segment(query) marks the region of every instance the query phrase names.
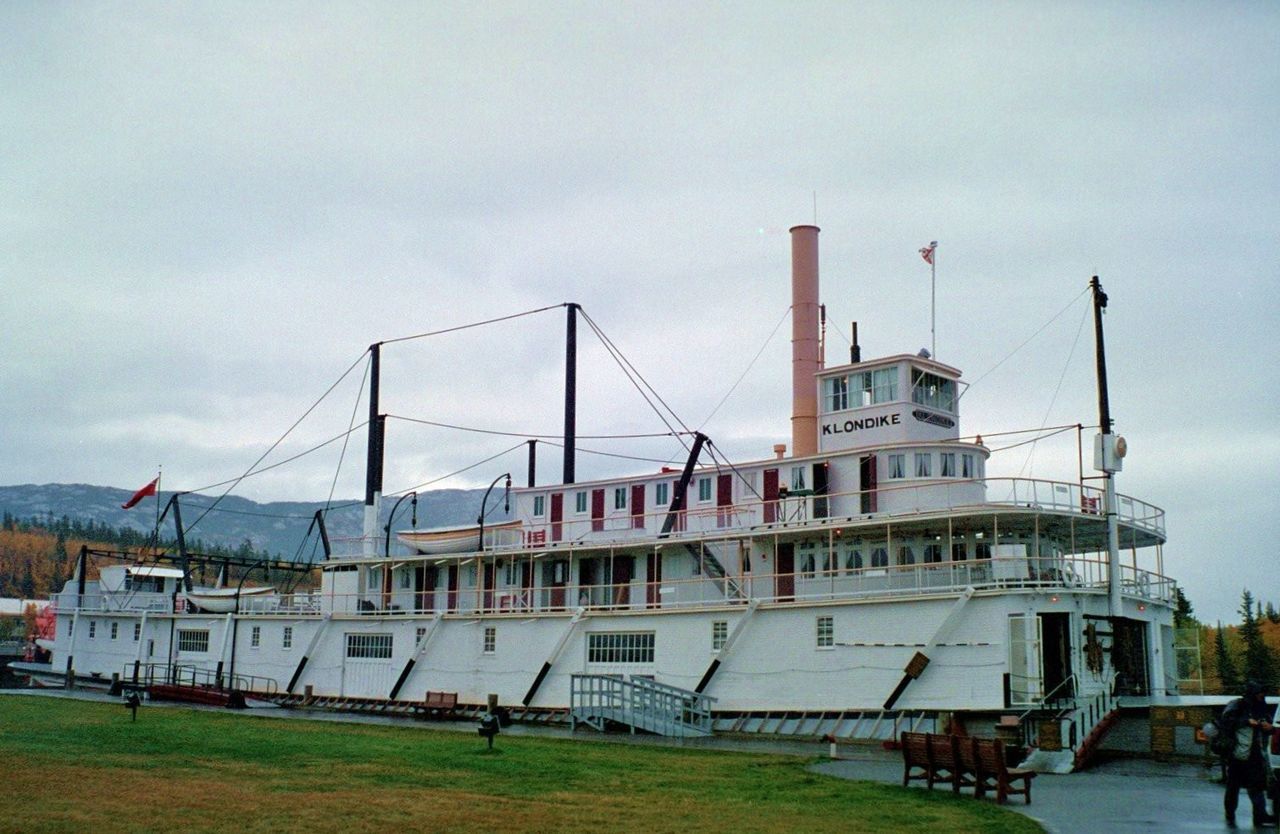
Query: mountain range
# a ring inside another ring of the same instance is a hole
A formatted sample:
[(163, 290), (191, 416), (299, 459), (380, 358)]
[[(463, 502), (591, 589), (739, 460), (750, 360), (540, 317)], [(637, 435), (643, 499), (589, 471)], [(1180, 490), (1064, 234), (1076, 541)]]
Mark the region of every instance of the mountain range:
[[(309, 559), (315, 536), (305, 539), (315, 511), (326, 508), (325, 502), (258, 502), (230, 495), (218, 501), (217, 496), (185, 492), (179, 499), (186, 538), (235, 549), (248, 542), (251, 548), (285, 559)], [(48, 518), (93, 521), (119, 528), (128, 527), (148, 534), (156, 523), (157, 506), (163, 510), (172, 493), (162, 491), (157, 499), (147, 498), (129, 510), (121, 509), (134, 490), (82, 484), (25, 484), (0, 487), (0, 511), (23, 521)], [(418, 528), (471, 524), (478, 518), (484, 489), (445, 489), (420, 492), (416, 515)], [(325, 521), (330, 540), (359, 537), (363, 521), (363, 499), (333, 501)], [(496, 522), (511, 516), (504, 509), (501, 489), (490, 495), (487, 521)], [(394, 530), (414, 527), (411, 503), (406, 499), (396, 511)], [(162, 524), (161, 537), (172, 538), (176, 535), (171, 512)], [(384, 499), (381, 524), (385, 525), (396, 502)]]

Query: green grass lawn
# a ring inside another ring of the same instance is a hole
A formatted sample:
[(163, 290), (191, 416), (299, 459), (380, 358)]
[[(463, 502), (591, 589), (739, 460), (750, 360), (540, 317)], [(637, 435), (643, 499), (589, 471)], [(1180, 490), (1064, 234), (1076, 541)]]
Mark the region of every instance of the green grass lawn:
[(469, 732), (436, 731), (409, 724), (401, 727), (270, 719), (244, 714), (143, 707), (135, 724), (121, 705), (36, 697), (0, 696), (0, 831), (309, 831), (587, 832), (592, 831), (701, 832), (939, 831), (1034, 832), (1041, 829), (1027, 818), (970, 797), (829, 778), (805, 771), (806, 760), (794, 757), (611, 744), (580, 740), (501, 736), (490, 753), (468, 723), (458, 725)]

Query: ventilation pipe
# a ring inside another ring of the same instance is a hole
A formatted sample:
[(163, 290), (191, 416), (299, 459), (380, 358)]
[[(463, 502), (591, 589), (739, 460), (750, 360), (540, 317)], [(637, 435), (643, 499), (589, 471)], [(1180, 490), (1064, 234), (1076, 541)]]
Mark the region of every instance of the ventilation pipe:
[(793, 391), (792, 442), (793, 456), (801, 457), (817, 454), (817, 388), (815, 375), (821, 368), (819, 357), (819, 319), (818, 226), (800, 225), (790, 229), (792, 240), (792, 311)]

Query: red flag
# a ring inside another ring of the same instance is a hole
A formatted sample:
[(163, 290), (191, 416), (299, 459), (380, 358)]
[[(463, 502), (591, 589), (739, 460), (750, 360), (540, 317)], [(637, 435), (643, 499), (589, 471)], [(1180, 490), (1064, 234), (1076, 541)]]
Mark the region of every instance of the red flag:
[(928, 246), (920, 249), (919, 252), (926, 263), (933, 265), (934, 251), (937, 245), (935, 241)]
[(157, 491), (159, 476), (151, 482), (134, 493), (132, 497), (125, 503), (121, 505), (122, 509), (129, 509), (136, 505), (145, 497), (157, 495)]

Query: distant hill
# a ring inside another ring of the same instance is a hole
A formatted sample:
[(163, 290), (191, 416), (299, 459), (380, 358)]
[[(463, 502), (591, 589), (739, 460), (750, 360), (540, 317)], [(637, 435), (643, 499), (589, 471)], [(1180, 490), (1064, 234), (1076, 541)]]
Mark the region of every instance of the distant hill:
[[(191, 493), (180, 498), (183, 521), (191, 538), (236, 550), (247, 542), (252, 549), (287, 559), (308, 558), (310, 552), (298, 552), (315, 511), (324, 507), (324, 502), (258, 502), (230, 495), (220, 501), (212, 512), (205, 513), (218, 496)], [(81, 484), (0, 485), (0, 511), (22, 520), (54, 518), (96, 522), (117, 528), (130, 528), (148, 534), (155, 522), (155, 499), (149, 497), (129, 511), (120, 508), (134, 490)], [(419, 528), (466, 524), (475, 522), (484, 490), (441, 489), (419, 494), (417, 515)], [(334, 501), (335, 508), (325, 518), (330, 538), (359, 537), (363, 520), (363, 499)], [(405, 500), (396, 515), (394, 530), (407, 529), (411, 526), (410, 502)], [(501, 493), (495, 489), (488, 519), (495, 522), (507, 517), (503, 512)], [(175, 535), (171, 516), (162, 524), (162, 535), (168, 539)], [(382, 524), (395, 501), (384, 501)], [(159, 505), (163, 507), (172, 493), (161, 492)]]

